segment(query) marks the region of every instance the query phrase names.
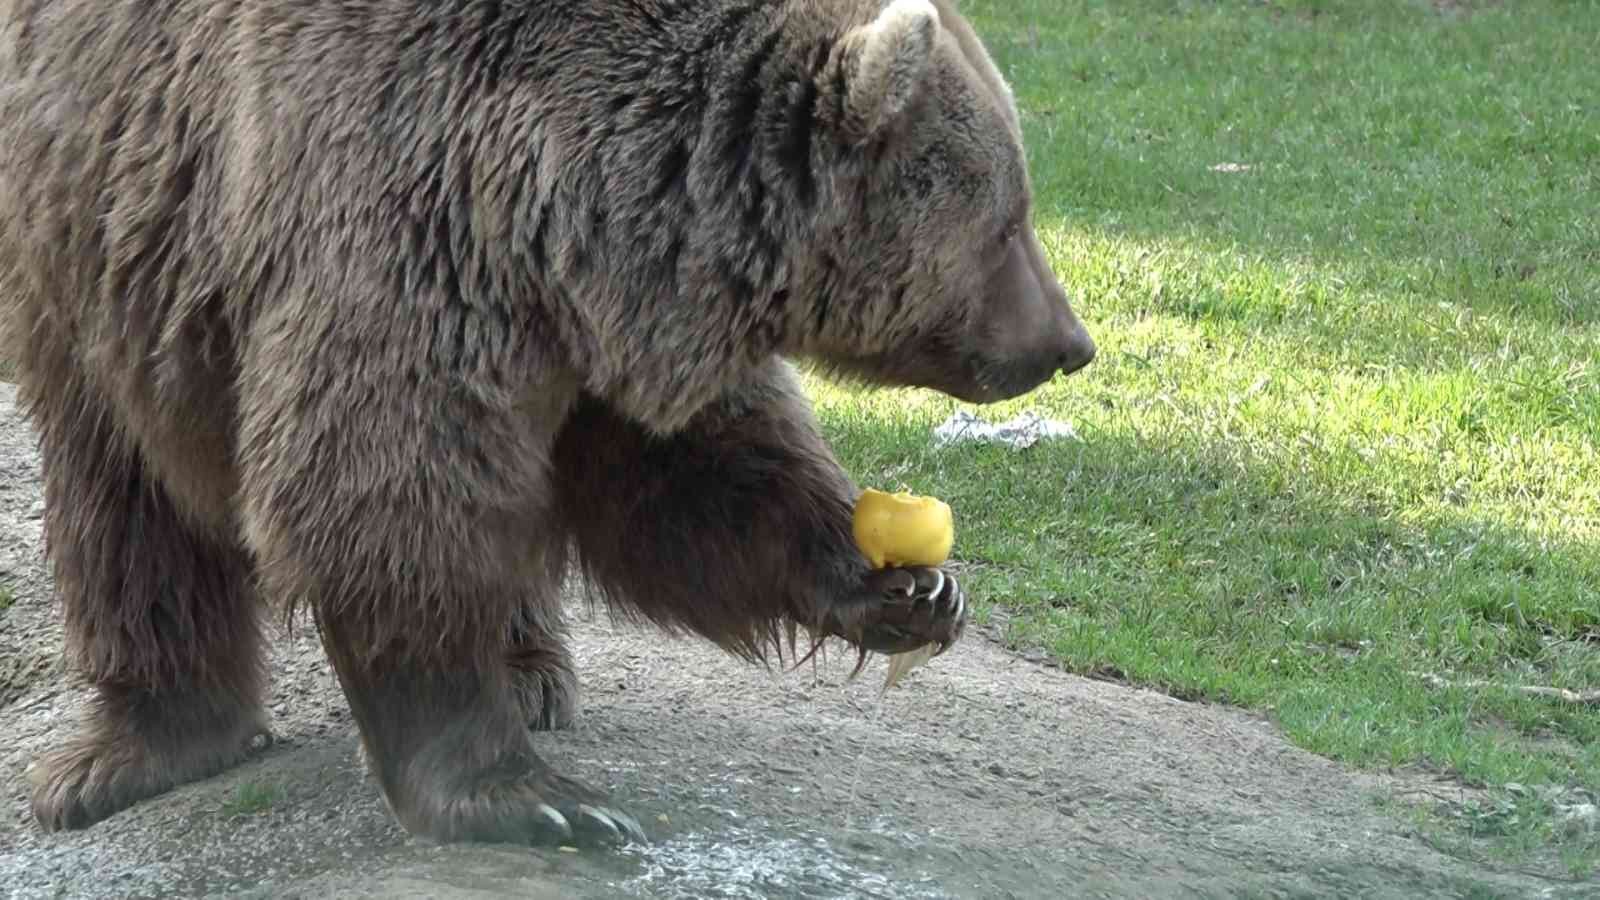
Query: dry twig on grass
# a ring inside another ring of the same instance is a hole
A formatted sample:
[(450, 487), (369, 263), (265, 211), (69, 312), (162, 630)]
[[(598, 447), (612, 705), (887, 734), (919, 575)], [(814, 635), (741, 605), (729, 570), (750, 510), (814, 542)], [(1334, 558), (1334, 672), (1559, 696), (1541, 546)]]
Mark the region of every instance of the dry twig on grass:
[(1499, 688), (1528, 695), (1549, 698), (1577, 705), (1600, 705), (1600, 690), (1578, 691), (1547, 686), (1527, 685), (1515, 685), (1479, 679), (1469, 679), (1461, 680), (1447, 679), (1433, 673), (1419, 672), (1408, 672), (1408, 674), (1419, 678), (1431, 687), (1438, 689), (1455, 687), (1466, 689)]

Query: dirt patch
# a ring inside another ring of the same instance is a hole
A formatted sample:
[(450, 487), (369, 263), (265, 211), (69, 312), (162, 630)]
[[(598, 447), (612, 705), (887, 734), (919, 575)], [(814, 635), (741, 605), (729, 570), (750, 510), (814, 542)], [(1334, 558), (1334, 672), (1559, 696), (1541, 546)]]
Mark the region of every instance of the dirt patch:
[(280, 743), (247, 765), (140, 805), (83, 832), (44, 836), (28, 820), (23, 770), (71, 723), (83, 696), (55, 663), (60, 640), (39, 545), (37, 458), (8, 386), (0, 385), (0, 567), (17, 600), (0, 619), (0, 658), (33, 660), (0, 718), (0, 895), (11, 898), (183, 896), (306, 897), (925, 897), (1461, 897), (1477, 889), (1496, 897), (1593, 897), (1595, 889), (1475, 866), (1437, 852), (1377, 808), (1379, 800), (1414, 792), (1423, 777), (1358, 775), (1292, 747), (1258, 717), (1051, 671), (975, 636), (913, 675), (876, 710), (873, 704), (881, 661), (854, 685), (843, 685), (850, 659), (780, 676), (744, 666), (701, 644), (579, 619), (576, 636), (586, 706), (574, 731), (540, 737), (555, 762), (606, 789), (647, 825), (652, 845), (612, 854), (430, 845), (397, 828), (358, 759), (353, 724), (313, 635), (280, 635), (275, 645), (273, 715)]
[(65, 674), (61, 665), (59, 653), (52, 654), (39, 647), (22, 647), (0, 659), (0, 710), (28, 693), (36, 682)]

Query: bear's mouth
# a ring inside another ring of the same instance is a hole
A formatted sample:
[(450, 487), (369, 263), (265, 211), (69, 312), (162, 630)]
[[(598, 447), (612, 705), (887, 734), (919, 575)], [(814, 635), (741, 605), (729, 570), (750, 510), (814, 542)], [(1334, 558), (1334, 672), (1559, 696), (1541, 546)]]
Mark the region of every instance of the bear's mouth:
[(922, 338), (904, 350), (866, 355), (831, 355), (813, 360), (826, 374), (845, 380), (889, 387), (913, 387), (937, 391), (962, 402), (988, 404), (1008, 400), (1028, 393), (1049, 381), (1062, 369), (1061, 358), (1056, 354), (1043, 352), (997, 358), (973, 351), (954, 348), (934, 338)]
[(984, 404), (1000, 402), (1025, 395), (1050, 381), (1061, 368), (1058, 358), (1042, 353), (1038, 357), (997, 361), (974, 356), (962, 361), (966, 377), (943, 384), (930, 386), (964, 402)]

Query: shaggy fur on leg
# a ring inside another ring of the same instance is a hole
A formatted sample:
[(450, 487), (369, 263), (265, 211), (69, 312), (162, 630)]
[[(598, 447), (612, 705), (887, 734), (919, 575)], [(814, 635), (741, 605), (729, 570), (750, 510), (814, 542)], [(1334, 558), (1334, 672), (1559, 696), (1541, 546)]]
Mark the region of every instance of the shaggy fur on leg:
[(557, 730), (569, 727), (580, 710), (579, 685), (574, 661), (557, 609), (541, 610), (540, 621), (524, 622), (514, 629), (508, 645), (508, 661), (527, 722), (536, 731)]
[(95, 694), (81, 732), (38, 760), (31, 772), (33, 813), (45, 829), (84, 828), (138, 801), (230, 767), (270, 739), (262, 703), (266, 684), (250, 557), (242, 548), (184, 516), (107, 412), (81, 383), (69, 383), (67, 394), (37, 405), (46, 499), (45, 531), (70, 654)]

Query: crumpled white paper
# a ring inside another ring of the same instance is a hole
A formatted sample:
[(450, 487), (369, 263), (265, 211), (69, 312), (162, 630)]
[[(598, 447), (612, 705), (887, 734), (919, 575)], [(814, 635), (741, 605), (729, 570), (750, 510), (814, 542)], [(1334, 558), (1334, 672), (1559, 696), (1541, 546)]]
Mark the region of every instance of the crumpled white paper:
[(936, 446), (942, 447), (952, 443), (969, 442), (1003, 443), (1015, 449), (1029, 448), (1042, 438), (1061, 438), (1080, 439), (1072, 425), (1065, 421), (1043, 417), (1032, 411), (1027, 411), (999, 424), (990, 423), (966, 411), (957, 411), (934, 430)]

